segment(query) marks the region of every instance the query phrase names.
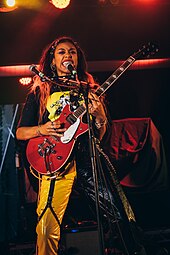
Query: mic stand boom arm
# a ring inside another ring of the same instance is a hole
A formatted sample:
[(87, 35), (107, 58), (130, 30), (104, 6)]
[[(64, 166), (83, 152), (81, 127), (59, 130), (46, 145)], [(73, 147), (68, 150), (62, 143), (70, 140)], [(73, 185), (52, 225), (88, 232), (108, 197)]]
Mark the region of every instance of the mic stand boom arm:
[[(54, 77), (51, 78), (47, 76), (42, 72), (37, 69), (36, 65), (32, 65), (29, 67), (30, 71), (34, 72), (37, 76), (39, 76), (42, 82), (49, 82), (54, 84), (60, 87), (65, 87), (74, 89), (82, 87), (83, 89), (83, 87), (87, 87), (89, 84), (88, 82), (82, 81), (76, 81), (69, 78), (63, 78), (59, 77), (57, 78), (59, 82), (54, 81)], [(97, 84), (92, 84), (93, 86)]]

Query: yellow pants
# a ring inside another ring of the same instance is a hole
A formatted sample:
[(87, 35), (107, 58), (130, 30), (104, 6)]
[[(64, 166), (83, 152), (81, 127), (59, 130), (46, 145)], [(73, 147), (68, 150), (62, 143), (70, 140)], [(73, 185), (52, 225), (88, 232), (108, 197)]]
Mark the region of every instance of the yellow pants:
[[(44, 213), (43, 212), (47, 204), (50, 185), (51, 180), (47, 180), (46, 176), (43, 177), (40, 188), (39, 195), (37, 210), (38, 217), (41, 217), (38, 223), (36, 228), (37, 236), (37, 255), (58, 255), (58, 243), (60, 239), (60, 226), (53, 213), (56, 215), (60, 223), (61, 224), (69, 199), (72, 189), (73, 184), (76, 176), (76, 169), (75, 162), (72, 162), (69, 167), (68, 173), (61, 178), (62, 179), (55, 180), (54, 192), (53, 194), (52, 201), (51, 206), (52, 204), (52, 211), (50, 207), (47, 207)], [(43, 214), (41, 218), (42, 212)]]

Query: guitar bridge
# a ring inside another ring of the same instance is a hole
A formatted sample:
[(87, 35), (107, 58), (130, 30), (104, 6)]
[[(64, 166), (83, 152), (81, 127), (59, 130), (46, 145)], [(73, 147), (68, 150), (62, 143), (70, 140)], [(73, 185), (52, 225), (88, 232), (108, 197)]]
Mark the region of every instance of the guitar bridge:
[(45, 157), (50, 155), (51, 154), (56, 154), (56, 150), (52, 149), (57, 145), (54, 143), (52, 143), (48, 140), (50, 139), (45, 138), (43, 143), (39, 144), (38, 145), (38, 152), (41, 157)]

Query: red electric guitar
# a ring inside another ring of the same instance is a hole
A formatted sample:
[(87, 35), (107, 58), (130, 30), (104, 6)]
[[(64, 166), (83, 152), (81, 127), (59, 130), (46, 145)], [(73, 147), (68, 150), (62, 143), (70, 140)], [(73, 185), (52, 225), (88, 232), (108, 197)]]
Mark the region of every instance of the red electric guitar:
[[(60, 122), (65, 124), (64, 125), (67, 129), (65, 132), (63, 137), (47, 136), (42, 136), (30, 139), (27, 146), (26, 152), (27, 158), (32, 168), (40, 174), (47, 175), (55, 174), (55, 172), (59, 171), (61, 167), (65, 164), (71, 153), (73, 149), (76, 139), (82, 134), (88, 131), (88, 125), (82, 121), (82, 117), (86, 112), (86, 108), (82, 105), (77, 108), (74, 112), (71, 112), (69, 104), (67, 104), (64, 108), (59, 118)], [(111, 86), (112, 86), (119, 77), (140, 57), (147, 57), (153, 54), (158, 51), (157, 47), (154, 44), (148, 43), (148, 45), (144, 46), (139, 50), (131, 56), (118, 68), (114, 72), (95, 92), (99, 97)]]

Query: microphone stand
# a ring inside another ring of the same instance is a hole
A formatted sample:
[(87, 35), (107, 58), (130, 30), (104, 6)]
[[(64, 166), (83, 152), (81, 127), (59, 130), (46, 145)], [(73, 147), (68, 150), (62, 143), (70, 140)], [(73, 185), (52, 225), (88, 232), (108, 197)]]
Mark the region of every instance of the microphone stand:
[[(96, 212), (98, 228), (99, 239), (100, 251), (100, 255), (104, 255), (105, 254), (104, 247), (104, 242), (103, 231), (101, 221), (100, 209), (99, 204), (99, 199), (98, 184), (97, 179), (98, 181), (97, 166), (96, 162), (98, 162), (97, 157), (96, 139), (94, 136), (93, 128), (92, 126), (92, 122), (90, 116), (88, 104), (88, 98), (89, 88), (89, 84), (86, 85), (88, 86), (82, 88), (83, 93), (86, 107), (87, 115), (88, 132), (89, 138), (89, 145), (91, 161), (92, 171), (94, 183), (95, 199), (96, 208)], [(81, 83), (80, 84), (81, 86)]]

